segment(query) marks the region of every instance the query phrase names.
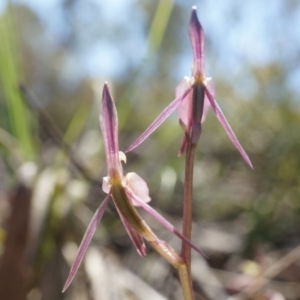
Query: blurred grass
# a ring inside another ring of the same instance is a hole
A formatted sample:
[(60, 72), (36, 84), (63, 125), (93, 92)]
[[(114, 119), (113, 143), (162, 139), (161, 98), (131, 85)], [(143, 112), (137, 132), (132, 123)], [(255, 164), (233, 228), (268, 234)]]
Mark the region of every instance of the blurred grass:
[[(194, 198), (195, 243), (206, 246), (203, 228), (215, 229), (219, 234), (233, 234), (239, 241), (240, 246), (228, 252), (222, 251), (226, 247), (216, 239), (218, 246), (210, 251), (217, 251), (217, 257), (211, 256), (209, 263), (236, 274), (245, 257), (255, 261), (258, 255), (268, 257), (274, 250), (280, 254), (300, 243), (300, 172), (300, 146), (299, 141), (300, 113), (292, 107), (289, 99), (297, 96), (287, 93), (286, 70), (276, 61), (275, 66), (271, 64), (254, 68), (245, 63), (245, 73), (258, 84), (252, 95), (240, 94), (234, 90), (234, 82), (228, 82), (227, 74), (216, 74), (214, 69), (208, 73), (216, 77), (218, 100), (235, 132), (251, 158), (255, 168), (254, 172), (248, 169), (232, 145), (212, 112), (207, 117), (197, 152), (195, 167)], [(40, 223), (34, 224), (41, 231), (33, 268), (36, 277), (33, 284), (35, 290), (56, 289), (59, 296), (51, 299), (78, 299), (67, 294), (61, 296), (60, 289), (68, 269), (66, 262), (72, 255), (65, 255), (65, 247), (79, 243), (95, 207), (99, 205), (103, 195), (93, 185), (77, 172), (70, 170), (72, 163), (68, 154), (47, 135), (39, 141), (42, 146), (39, 150), (35, 139), (30, 135), (34, 113), (30, 119), (17, 91), (21, 75), (18, 50), (22, 49), (23, 59), (31, 61), (24, 77), (30, 78), (28, 85), (29, 89), (40, 88), (40, 106), (47, 111), (51, 105), (54, 124), (62, 124), (60, 140), (69, 145), (99, 182), (98, 174), (104, 172), (105, 163), (97, 112), (87, 99), (91, 99), (91, 93), (85, 92), (80, 93), (80, 85), (73, 84), (69, 61), (63, 66), (63, 58), (75, 55), (64, 45), (51, 48), (37, 35), (31, 40), (37, 21), (24, 7), (18, 12), (21, 16), (34, 19), (34, 26), (19, 24), (18, 36), (23, 37), (22, 45), (18, 44), (11, 13), (7, 12), (1, 16), (0, 25), (0, 42), (1, 102), (1, 120), (0, 139), (8, 150), (3, 157), (8, 160), (20, 156), (19, 151), (27, 159), (38, 158), (38, 172), (32, 188), (38, 205), (46, 198), (46, 213), (35, 207), (35, 213), (45, 216)], [(175, 1), (150, 2), (144, 11), (147, 21), (143, 32), (148, 44), (144, 55), (145, 59), (140, 64), (129, 67), (121, 78), (112, 78), (111, 87), (118, 108), (121, 150), (128, 146), (172, 99), (176, 83), (172, 73), (177, 67), (181, 43), (180, 27), (187, 36), (187, 23), (181, 24), (180, 16), (188, 21), (189, 6), (179, 6)], [(183, 181), (183, 159), (176, 156), (183, 134), (174, 115), (137, 150), (129, 154), (125, 171), (135, 171), (148, 182), (152, 199), (151, 205), (159, 210), (180, 229)], [(153, 286), (171, 297), (177, 282), (168, 269), (149, 248), (149, 256), (143, 260), (138, 260), (134, 249), (113, 209), (108, 209), (93, 241), (100, 250), (117, 256), (123, 267), (133, 270)], [(77, 292), (79, 287), (88, 294), (87, 272), (84, 265), (72, 288)], [(168, 241), (173, 239), (146, 215), (145, 218), (158, 234)], [(2, 166), (0, 161), (1, 175), (16, 180), (17, 176)], [(68, 38), (75, 44), (68, 45), (70, 49), (76, 48), (76, 39), (80, 26)], [(300, 271), (295, 267), (293, 275), (285, 276), (283, 281), (295, 281)], [(47, 264), (56, 267), (50, 273), (50, 278), (57, 278), (55, 284), (47, 279)], [(70, 108), (75, 109), (69, 122), (65, 122), (70, 114)], [(170, 291), (163, 290), (166, 282), (171, 286)], [(0, 205), (0, 222), (5, 213)], [(40, 72), (39, 54), (44, 63)], [(38, 122), (40, 126), (44, 122), (40, 113)], [(92, 34), (83, 27), (84, 35)], [(107, 80), (105, 73), (99, 82)], [(206, 239), (215, 239), (210, 234)], [(43, 37), (48, 34), (41, 30)], [(96, 102), (102, 101), (98, 95)], [(48, 122), (47, 127), (55, 126)], [(50, 103), (43, 102), (45, 97)], [(114, 44), (115, 48), (123, 46)]]
[(159, 2), (151, 24), (147, 40), (148, 40), (149, 48), (149, 52), (153, 55), (157, 52), (160, 46), (165, 35), (166, 30), (174, 4), (172, 0), (160, 0)]
[[(61, 132), (61, 138), (62, 136), (61, 144), (69, 146), (70, 151), (75, 152), (74, 146), (78, 140), (78, 139), (83, 132), (84, 128), (88, 121), (89, 117), (91, 114), (91, 107), (88, 101), (80, 101), (73, 114), (65, 131), (66, 132)], [(66, 153), (66, 149), (62, 146), (61, 149), (58, 149), (58, 153), (56, 154), (55, 163), (56, 167), (61, 167), (67, 164), (70, 156), (74, 154), (70, 153)], [(47, 126), (54, 126), (51, 123)]]
[(118, 109), (123, 112), (119, 116), (119, 124), (120, 128), (124, 128), (124, 123), (130, 118), (129, 115), (132, 110), (129, 104), (134, 102), (137, 94), (136, 87), (140, 85), (143, 79), (143, 75), (148, 72), (155, 58), (155, 56), (158, 52), (164, 39), (171, 14), (174, 4), (173, 0), (159, 0), (154, 13), (152, 17), (150, 26), (148, 31), (147, 42), (147, 51), (145, 51), (144, 56), (146, 61), (141, 68), (137, 69), (132, 75), (130, 80), (123, 91), (118, 105)]
[(31, 126), (33, 122), (32, 118), (29, 122), (29, 117), (27, 109), (21, 99), (18, 87), (21, 79), (21, 69), (19, 65), (18, 43), (15, 29), (13, 19), (12, 9), (9, 7), (0, 17), (0, 75), (2, 83), (1, 86), (4, 92), (3, 94), (5, 102), (3, 109), (1, 109), (1, 118), (3, 126), (14, 136), (19, 144), (19, 148), (26, 160), (33, 160), (35, 157), (36, 151), (34, 143), (34, 139), (32, 135)]

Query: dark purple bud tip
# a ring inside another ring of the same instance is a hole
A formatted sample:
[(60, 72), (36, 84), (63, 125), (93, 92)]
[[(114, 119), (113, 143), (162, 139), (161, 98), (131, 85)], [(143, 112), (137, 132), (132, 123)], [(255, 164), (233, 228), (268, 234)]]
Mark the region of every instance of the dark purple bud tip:
[(190, 19), (190, 26), (194, 26), (194, 29), (199, 31), (202, 30), (202, 27), (199, 21), (197, 14), (197, 8), (198, 7), (194, 6), (193, 5)]

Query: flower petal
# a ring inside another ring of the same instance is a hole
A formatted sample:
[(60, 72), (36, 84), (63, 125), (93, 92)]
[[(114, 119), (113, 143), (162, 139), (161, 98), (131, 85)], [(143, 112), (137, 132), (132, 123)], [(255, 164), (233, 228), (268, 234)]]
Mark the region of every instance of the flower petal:
[(207, 87), (205, 87), (205, 91), (207, 96), (214, 111), (217, 117), (227, 134), (231, 141), (235, 147), (239, 152), (248, 165), (253, 169), (253, 166), (248, 156), (243, 148), (239, 142), (232, 129), (218, 104), (214, 98), (209, 91)]
[[(191, 125), (192, 105), (192, 92), (190, 92), (183, 100), (180, 104), (177, 111), (178, 113), (179, 123), (181, 127), (185, 133), (178, 153), (178, 157), (180, 157), (185, 151), (186, 145), (187, 143), (186, 134), (190, 134), (189, 133), (189, 129)], [(177, 97), (183, 94), (186, 89), (188, 89), (191, 85), (191, 79), (188, 77), (184, 77), (182, 81), (178, 84), (175, 90), (175, 96)]]
[[(180, 124), (184, 131), (189, 137), (192, 143), (192, 144), (196, 145), (198, 143), (202, 129), (201, 122), (202, 124), (205, 101), (205, 91), (203, 82), (198, 80), (198, 81), (191, 82), (191, 79), (186, 78), (176, 87), (176, 94), (181, 92), (182, 89), (187, 86), (192, 86), (192, 90), (184, 99), (181, 103), (178, 109), (179, 120)], [(179, 157), (184, 151), (187, 137), (185, 136), (181, 147), (179, 153)]]
[(109, 194), (111, 188), (111, 184), (108, 176), (104, 177), (103, 178), (102, 185), (102, 189), (104, 193)]
[(125, 152), (128, 152), (132, 150), (141, 144), (150, 134), (154, 132), (159, 125), (161, 125), (164, 120), (179, 106), (182, 101), (191, 90), (191, 88), (188, 88), (182, 95), (178, 97), (169, 104), (162, 112), (153, 122), (145, 131), (144, 133), (140, 135), (137, 139)]
[(146, 247), (142, 238), (130, 225), (129, 223), (121, 213), (117, 207), (118, 206), (115, 206), (118, 212), (122, 222), (128, 234), (136, 249), (140, 256), (145, 257), (147, 253), (146, 252)]
[[(184, 129), (187, 134), (191, 125), (192, 109), (192, 103), (193, 105), (192, 97), (193, 95), (191, 91), (183, 100), (178, 107), (178, 117), (181, 121), (184, 126), (183, 130)], [(184, 77), (183, 79), (176, 88), (175, 93), (176, 97), (178, 97), (184, 93), (184, 91), (191, 87), (189, 80), (191, 80), (187, 77)]]
[[(201, 123), (203, 123), (205, 121), (207, 113), (210, 107), (211, 106), (208, 98), (205, 92), (205, 97), (204, 101), (203, 112)], [(209, 91), (211, 95), (215, 98), (215, 88), (214, 83), (212, 79), (213, 78), (206, 78), (205, 81), (206, 81), (205, 84)]]
[(204, 78), (205, 71), (204, 50), (204, 32), (202, 27), (198, 19), (196, 10), (197, 10), (196, 6), (193, 6), (192, 9), (190, 20), (189, 29), (189, 33), (192, 45), (193, 54), (194, 58), (194, 66), (193, 73), (194, 77), (203, 76)]
[(93, 236), (102, 217), (106, 208), (110, 198), (110, 193), (103, 201), (98, 208), (95, 213), (91, 221), (90, 222), (79, 247), (75, 260), (72, 266), (68, 277), (65, 284), (62, 292), (63, 292), (68, 288), (72, 281), (82, 261), (84, 255)]
[(111, 169), (117, 170), (118, 172), (122, 172), (122, 168), (119, 157), (118, 132), (118, 121), (116, 109), (114, 102), (110, 94), (109, 89), (107, 83), (105, 83), (103, 90), (102, 102), (100, 116), (100, 124), (104, 142), (108, 172), (109, 175)]
[(127, 158), (124, 152), (120, 151), (119, 152), (119, 159), (121, 163), (123, 161), (126, 165), (127, 159)]
[[(151, 198), (149, 196), (149, 190), (146, 181), (143, 179), (137, 174), (133, 172), (126, 174), (126, 188), (128, 189), (140, 199), (145, 203), (151, 202)], [(132, 201), (133, 206), (140, 206), (139, 202)]]
[(168, 230), (172, 233), (173, 233), (186, 243), (192, 248), (196, 251), (204, 256), (205, 256), (203, 252), (197, 247), (193, 244), (185, 237), (178, 231), (177, 231), (175, 227), (161, 215), (159, 213), (146, 203), (137, 197), (133, 194), (125, 187), (125, 189), (130, 199), (131, 197), (132, 201), (134, 201), (140, 203), (140, 206), (146, 211), (160, 223)]

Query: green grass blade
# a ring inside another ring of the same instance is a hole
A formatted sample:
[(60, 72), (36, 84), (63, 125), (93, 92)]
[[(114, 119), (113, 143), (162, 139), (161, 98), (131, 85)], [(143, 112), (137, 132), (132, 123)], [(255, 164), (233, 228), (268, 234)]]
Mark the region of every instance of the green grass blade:
[(11, 10), (9, 8), (0, 18), (0, 77), (2, 82), (1, 84), (4, 102), (1, 106), (3, 107), (1, 114), (2, 114), (1, 118), (4, 122), (3, 126), (7, 127), (6, 129), (13, 134), (18, 142), (18, 145), (25, 159), (33, 159), (35, 155), (33, 139), (31, 135), (27, 108), (23, 102), (19, 92), (18, 87), (20, 80), (20, 69), (18, 65), (19, 59), (17, 51), (17, 43), (16, 34), (14, 29)]
[(173, 7), (173, 0), (161, 0), (158, 5), (154, 16), (151, 25), (148, 36), (149, 49), (151, 54), (156, 53), (161, 45), (164, 36), (166, 31), (167, 25), (169, 21), (170, 17)]

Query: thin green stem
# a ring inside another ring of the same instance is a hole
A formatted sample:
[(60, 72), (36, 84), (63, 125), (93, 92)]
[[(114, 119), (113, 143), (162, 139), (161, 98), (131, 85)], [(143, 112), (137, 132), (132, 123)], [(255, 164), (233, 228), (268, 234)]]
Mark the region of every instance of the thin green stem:
[(35, 149), (35, 141), (31, 131), (32, 130), (31, 125), (34, 120), (32, 115), (29, 120), (28, 112), (21, 99), (19, 91), (16, 89), (21, 79), (21, 71), (17, 61), (19, 61), (16, 31), (14, 25), (11, 6), (9, 4), (7, 11), (0, 16), (0, 76), (1, 88), (3, 91), (3, 98), (6, 102), (4, 106), (1, 105), (0, 119), (7, 126), (4, 126), (6, 130), (12, 133), (18, 143), (17, 146), (20, 150), (22, 157), (26, 160), (34, 160), (36, 152)]
[(176, 252), (169, 244), (164, 241), (157, 239), (156, 240), (152, 240), (148, 241), (155, 250), (165, 259), (176, 269), (178, 270), (180, 280), (183, 294), (183, 299), (186, 300), (194, 300), (194, 296), (193, 291), (191, 278), (188, 265), (186, 263), (183, 258), (179, 256)]
[(132, 228), (142, 237), (147, 240), (154, 249), (166, 260), (176, 269), (178, 270), (182, 288), (183, 292), (183, 300), (194, 300), (191, 278), (189, 270), (189, 267), (186, 262), (168, 243), (164, 241), (159, 239), (147, 224), (141, 217), (131, 203), (119, 179), (116, 178), (111, 190), (113, 200), (119, 212)]
[[(187, 140), (186, 152), (185, 167), (185, 177), (184, 192), (183, 215), (183, 234), (187, 239), (191, 240), (192, 224), (192, 209), (193, 187), (193, 178), (194, 160), (196, 145), (192, 143), (188, 137)], [(191, 271), (191, 247), (186, 243), (182, 241), (182, 246), (181, 255), (187, 264), (189, 274)]]
[(179, 275), (181, 283), (183, 294), (185, 300), (194, 300), (193, 288), (192, 285), (191, 274), (189, 270), (189, 266), (185, 263), (181, 264), (178, 268)]

